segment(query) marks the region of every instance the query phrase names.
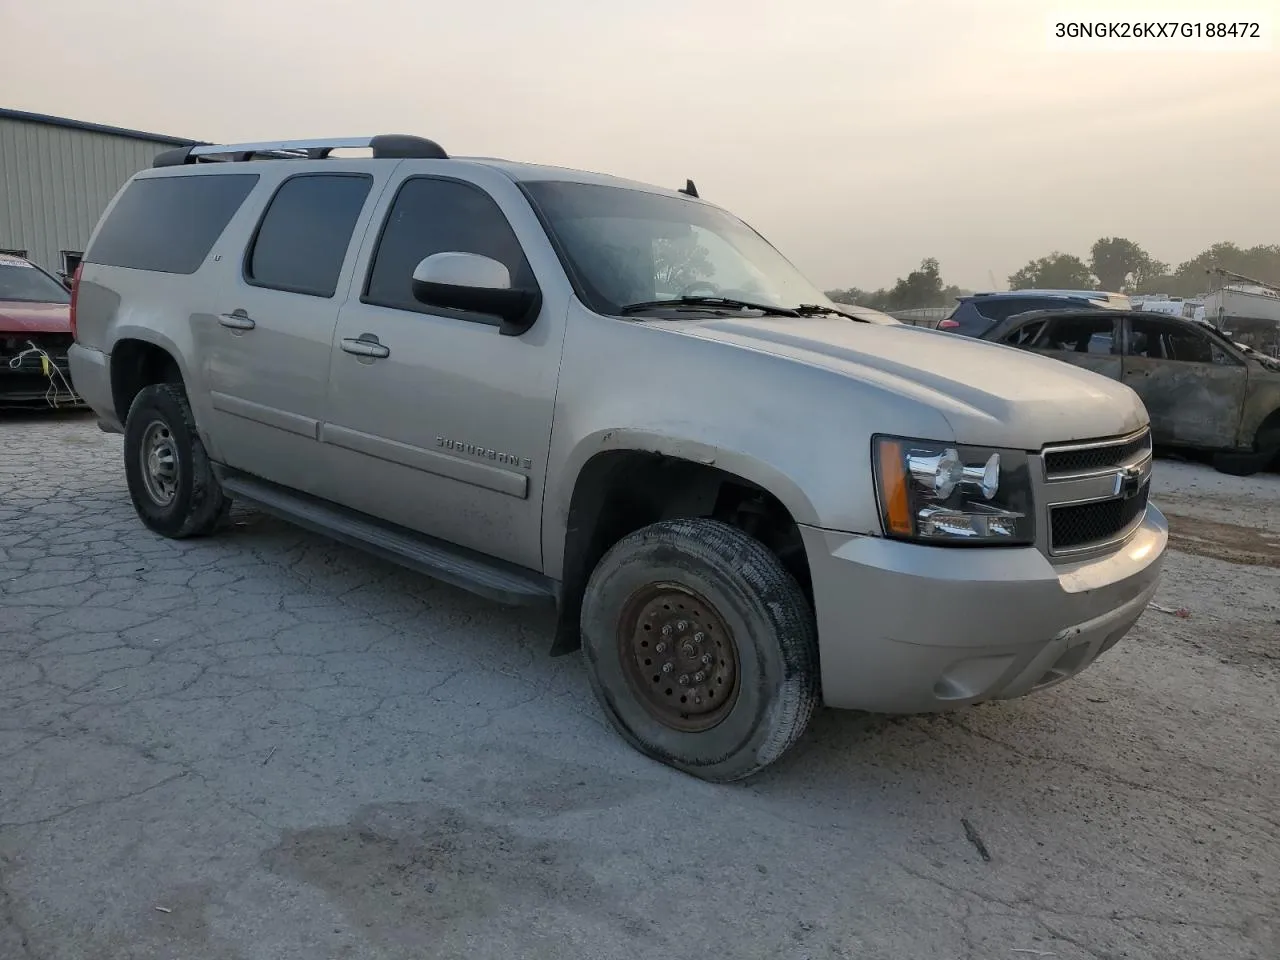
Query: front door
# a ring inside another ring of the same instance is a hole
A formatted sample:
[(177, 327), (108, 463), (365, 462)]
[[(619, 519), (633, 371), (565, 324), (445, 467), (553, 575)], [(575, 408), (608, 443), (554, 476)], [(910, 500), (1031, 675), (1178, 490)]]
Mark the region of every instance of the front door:
[(327, 466), (339, 488), (335, 499), (354, 509), (532, 569), (541, 569), (541, 510), (563, 331), (563, 316), (553, 317), (548, 299), (537, 322), (522, 336), (500, 336), (496, 317), (426, 307), (413, 298), (412, 271), (423, 258), (442, 251), (488, 255), (508, 267), (513, 286), (531, 286), (538, 281), (510, 221), (491, 193), (461, 180), (420, 176), (407, 179), (397, 190), (371, 254), (362, 294), (355, 291), (341, 311), (334, 335), (326, 421), (320, 430)]
[(352, 268), (348, 253), (353, 233), (376, 181), (370, 174), (338, 169), (330, 174), (327, 160), (325, 173), (302, 173), (285, 177), (273, 192), (246, 250), (226, 251), (217, 292), (217, 314), (204, 318), (197, 331), (209, 387), (213, 434), (223, 459), (232, 467), (311, 493), (324, 494), (318, 435), (324, 405), (333, 331)]
[(1247, 385), (1247, 368), (1206, 334), (1185, 322), (1154, 317), (1130, 319), (1125, 340), (1124, 383), (1132, 388), (1142, 400), (1150, 416), (1154, 441), (1158, 444), (1216, 449), (1234, 446)]

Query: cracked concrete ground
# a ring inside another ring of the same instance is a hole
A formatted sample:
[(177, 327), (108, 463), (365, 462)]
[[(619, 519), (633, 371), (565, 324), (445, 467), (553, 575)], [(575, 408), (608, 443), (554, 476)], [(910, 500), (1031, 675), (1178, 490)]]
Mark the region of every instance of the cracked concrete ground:
[[(1180, 535), (1157, 603), (1191, 609), (1190, 620), (1150, 610), (1130, 637), (1077, 680), (1023, 701), (979, 707), (953, 716), (893, 720), (824, 712), (799, 750), (748, 786), (708, 786), (640, 758), (604, 725), (576, 658), (547, 659), (550, 618), (500, 608), (261, 516), (238, 511), (234, 528), (212, 539), (174, 543), (149, 534), (135, 518), (123, 483), (119, 442), (81, 416), (0, 419), (0, 957), (4, 960), (419, 958), (958, 958), (1280, 958), (1280, 715), (1280, 477), (1224, 478), (1203, 467), (1161, 461), (1155, 477)], [(985, 841), (989, 863), (966, 837), (962, 819)]]

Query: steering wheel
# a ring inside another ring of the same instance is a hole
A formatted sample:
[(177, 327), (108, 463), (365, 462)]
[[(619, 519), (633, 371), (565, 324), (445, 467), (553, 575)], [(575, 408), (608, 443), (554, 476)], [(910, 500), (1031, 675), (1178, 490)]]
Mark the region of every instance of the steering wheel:
[(681, 296), (691, 296), (696, 295), (692, 292), (699, 288), (705, 288), (713, 296), (721, 294), (721, 290), (717, 285), (708, 281), (696, 281), (683, 287), (678, 294)]

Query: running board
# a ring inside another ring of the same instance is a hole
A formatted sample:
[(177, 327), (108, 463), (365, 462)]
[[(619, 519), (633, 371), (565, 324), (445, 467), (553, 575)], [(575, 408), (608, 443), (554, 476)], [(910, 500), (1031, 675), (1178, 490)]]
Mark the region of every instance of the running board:
[(229, 496), (286, 521), (452, 585), (506, 605), (523, 606), (555, 600), (556, 594), (553, 582), (539, 574), (415, 532), (396, 527), (355, 511), (220, 467), (215, 469), (222, 488)]

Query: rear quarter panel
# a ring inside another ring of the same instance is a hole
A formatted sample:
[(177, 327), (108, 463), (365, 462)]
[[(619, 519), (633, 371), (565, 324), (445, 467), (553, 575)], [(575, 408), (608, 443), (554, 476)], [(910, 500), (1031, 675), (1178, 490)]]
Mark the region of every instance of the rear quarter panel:
[[(207, 433), (211, 410), (207, 380), (194, 332), (197, 321), (216, 322), (216, 315), (225, 309), (225, 283), (228, 271), (239, 270), (245, 245), (275, 185), (287, 171), (268, 170), (261, 176), (195, 273), (180, 274), (143, 270), (89, 262), (83, 264), (77, 303), (77, 324), (80, 344), (110, 355), (122, 340), (138, 340), (158, 346), (173, 356), (181, 372), (200, 435), (214, 460), (220, 458), (216, 438)], [(144, 172), (136, 177), (193, 176), (219, 175), (218, 171), (187, 167)], [(123, 186), (100, 220), (86, 249), (91, 252), (93, 240), (123, 191)], [(128, 411), (115, 411), (120, 422)]]

